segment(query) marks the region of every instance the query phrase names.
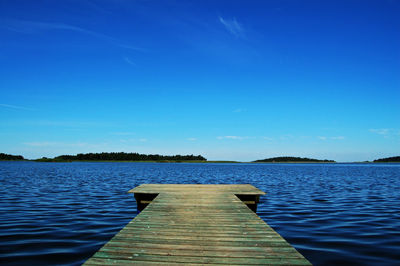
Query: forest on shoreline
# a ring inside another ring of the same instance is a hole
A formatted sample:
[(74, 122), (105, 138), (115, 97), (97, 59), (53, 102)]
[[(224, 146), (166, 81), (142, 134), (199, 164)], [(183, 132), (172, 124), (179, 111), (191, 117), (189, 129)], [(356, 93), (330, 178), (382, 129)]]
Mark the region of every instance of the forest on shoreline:
[(282, 163), (299, 162), (316, 163), (314, 162), (323, 163), (335, 163), (335, 161), (333, 160), (323, 160), (307, 158), (297, 157), (272, 157), (274, 158), (270, 158), (259, 160), (254, 161), (252, 162), (261, 163), (265, 162), (270, 163)]
[(0, 153), (0, 160), (14, 161), (15, 160), (25, 160), (23, 156), (19, 155), (13, 155), (2, 153)]
[(86, 161), (139, 161), (166, 162), (173, 162), (196, 161), (207, 161), (207, 159), (200, 155), (169, 155), (149, 154), (151, 155), (135, 153), (116, 152), (112, 152), (108, 153), (104, 152), (102, 153), (88, 153), (84, 154), (82, 153), (75, 155), (63, 155), (52, 158), (48, 158), (44, 157), (35, 161), (41, 161), (52, 162), (50, 161), (59, 162)]
[[(76, 155), (62, 155), (51, 158), (43, 157), (39, 159), (30, 160), (26, 159), (21, 155), (13, 155), (4, 153), (0, 153), (0, 161), (25, 161), (48, 162), (64, 162), (87, 161), (93, 161), (138, 162), (197, 162), (220, 163), (242, 163), (238, 161), (209, 161), (204, 157), (200, 155), (170, 155), (148, 154), (117, 152), (105, 152), (101, 153), (80, 153)], [(309, 158), (286, 156), (279, 157), (274, 157), (252, 161), (251, 163), (336, 163), (336, 161), (324, 159), (324, 160)], [(400, 163), (400, 156), (399, 156), (376, 159), (372, 161), (356, 162), (354, 163)]]
[(379, 159), (374, 160), (373, 162), (376, 163), (394, 162), (400, 162), (400, 156), (394, 156), (396, 157), (391, 157)]

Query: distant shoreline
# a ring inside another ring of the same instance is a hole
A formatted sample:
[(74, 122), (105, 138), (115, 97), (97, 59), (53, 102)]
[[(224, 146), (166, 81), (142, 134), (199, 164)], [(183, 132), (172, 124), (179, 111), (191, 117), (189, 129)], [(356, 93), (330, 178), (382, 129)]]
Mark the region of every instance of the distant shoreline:
[(62, 161), (49, 160), (45, 161), (36, 159), (24, 159), (22, 160), (0, 160), (0, 162), (19, 162), (23, 161), (27, 162), (46, 163), (67, 163), (86, 162), (90, 162), (97, 163), (101, 162), (116, 163), (197, 163), (202, 164), (206, 163), (215, 164), (223, 163), (244, 164), (400, 164), (400, 162), (372, 162), (374, 161), (368, 162), (305, 162), (301, 161), (295, 162), (291, 161), (287, 162), (286, 161), (278, 162), (255, 162), (233, 161), (224, 161), (226, 160), (218, 161), (219, 160), (211, 161), (133, 161), (103, 160), (84, 160)]
[(51, 158), (44, 157), (37, 159), (26, 159), (21, 155), (15, 155), (0, 153), (0, 161), (22, 161), (45, 162), (122, 162), (141, 163), (145, 162), (150, 163), (230, 163), (265, 164), (339, 164), (352, 164), (356, 163), (358, 164), (395, 163), (400, 163), (400, 156), (382, 158), (371, 161), (353, 162), (337, 162), (333, 160), (309, 158), (305, 157), (283, 156), (267, 158), (248, 162), (228, 160), (208, 160), (204, 157), (200, 155), (170, 155), (150, 154), (146, 154), (118, 152), (103, 152), (101, 153), (88, 153), (84, 154), (80, 153), (76, 155), (62, 155)]

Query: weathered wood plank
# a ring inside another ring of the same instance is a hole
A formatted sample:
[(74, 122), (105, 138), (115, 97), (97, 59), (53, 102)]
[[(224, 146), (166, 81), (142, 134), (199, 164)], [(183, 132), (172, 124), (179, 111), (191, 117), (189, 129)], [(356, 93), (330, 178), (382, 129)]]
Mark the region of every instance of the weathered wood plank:
[[(168, 256), (193, 256), (216, 257), (245, 258), (277, 258), (281, 257), (283, 253), (265, 252), (265, 250), (261, 251), (251, 251), (236, 250), (232, 251), (224, 250), (207, 250), (179, 249), (163, 248), (165, 249), (155, 248), (134, 247), (124, 246), (105, 246), (101, 251), (108, 252), (120, 253), (129, 254), (160, 255)], [(303, 258), (299, 253), (287, 252), (284, 257), (291, 258)]]
[(184, 263), (216, 264), (235, 265), (310, 265), (305, 259), (288, 258), (243, 258), (215, 257), (193, 256), (181, 256), (161, 255), (157, 255), (135, 254), (115, 253), (111, 252), (99, 251), (94, 256), (94, 258), (101, 258), (119, 260), (125, 260), (132, 261), (130, 260), (146, 261), (161, 262)]
[(294, 248), (290, 246), (286, 247), (256, 247), (242, 246), (238, 247), (234, 246), (220, 246), (198, 245), (193, 245), (185, 244), (187, 245), (171, 244), (144, 243), (127, 242), (123, 242), (111, 241), (104, 245), (104, 248), (109, 247), (120, 247), (145, 248), (159, 249), (178, 250), (211, 251), (229, 251), (248, 252), (249, 254), (253, 254), (250, 252), (257, 252), (274, 253), (272, 254), (281, 253), (292, 253)]
[(135, 234), (148, 233), (160, 235), (166, 234), (170, 234), (177, 235), (175, 234), (184, 235), (197, 235), (197, 234), (205, 236), (206, 235), (216, 236), (219, 235), (226, 235), (231, 236), (229, 235), (248, 236), (269, 235), (273, 236), (280, 237), (280, 235), (273, 231), (265, 231), (261, 230), (255, 231), (249, 231), (245, 230), (237, 231), (215, 230), (201, 230), (193, 229), (189, 230), (175, 229), (167, 229), (147, 228), (143, 228), (139, 227), (137, 228), (125, 228), (119, 233), (124, 234)]
[(253, 247), (292, 247), (287, 242), (265, 241), (216, 241), (208, 240), (204, 241), (194, 240), (187, 240), (177, 239), (175, 240), (159, 238), (145, 238), (139, 239), (123, 238), (115, 237), (110, 241), (114, 241), (130, 243), (146, 243), (169, 244), (189, 245), (212, 246), (217, 246), (238, 247), (242, 246)]
[(245, 204), (257, 204), (259, 196), (265, 193), (250, 185), (176, 185), (145, 184), (130, 190), (141, 204), (147, 206), (144, 210), (85, 263), (87, 265), (126, 265), (135, 264), (150, 265), (154, 264), (163, 265), (256, 265), (311, 265), (307, 260), (251, 210)]

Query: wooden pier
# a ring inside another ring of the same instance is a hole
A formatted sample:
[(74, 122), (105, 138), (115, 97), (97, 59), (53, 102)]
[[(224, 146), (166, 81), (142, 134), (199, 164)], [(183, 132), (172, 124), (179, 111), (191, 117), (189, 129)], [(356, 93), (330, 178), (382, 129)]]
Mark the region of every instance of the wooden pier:
[(260, 218), (255, 213), (259, 197), (265, 193), (250, 185), (175, 185), (145, 184), (128, 191), (135, 194), (140, 213), (124, 228), (87, 261), (83, 265), (126, 265), (130, 264), (145, 265), (197, 265), (201, 264), (249, 265), (311, 265), (306, 259)]

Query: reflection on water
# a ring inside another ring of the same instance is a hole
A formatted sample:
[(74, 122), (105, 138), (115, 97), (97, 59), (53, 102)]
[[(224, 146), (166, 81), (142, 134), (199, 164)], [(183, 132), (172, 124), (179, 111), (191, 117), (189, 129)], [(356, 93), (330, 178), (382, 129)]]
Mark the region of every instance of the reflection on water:
[(336, 164), (170, 164), (148, 163), (44, 163), (22, 162), (0, 162), (0, 262), (12, 265), (80, 265), (131, 220), (136, 214), (136, 204), (132, 195), (125, 193), (130, 189), (143, 183), (203, 183), (207, 184), (228, 183), (249, 183), (267, 192), (258, 206), (258, 214), (315, 265), (361, 265), (394, 265), (400, 262), (400, 165)]

